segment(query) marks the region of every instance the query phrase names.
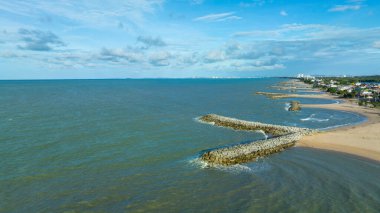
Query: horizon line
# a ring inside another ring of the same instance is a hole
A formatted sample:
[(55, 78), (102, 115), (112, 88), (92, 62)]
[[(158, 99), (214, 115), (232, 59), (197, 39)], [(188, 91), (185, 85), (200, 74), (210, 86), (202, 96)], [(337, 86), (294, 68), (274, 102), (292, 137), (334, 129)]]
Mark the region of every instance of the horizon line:
[[(163, 79), (161, 80), (170, 79), (216, 79), (214, 80), (221, 79), (250, 79), (271, 78), (297, 78), (297, 75), (293, 76), (266, 76), (244, 77), (219, 77), (215, 76), (209, 77), (135, 77), (113, 78), (46, 78), (16, 79), (0, 79), (0, 81), (29, 81), (48, 80), (136, 80)], [(363, 77), (380, 76), (380, 75), (376, 74), (370, 75), (345, 75), (347, 76), (341, 75), (311, 75), (307, 74), (308, 76), (319, 77)]]
[(295, 78), (295, 76), (263, 76), (261, 77), (146, 77), (136, 78), (132, 77), (120, 78), (46, 78), (18, 79), (0, 79), (0, 81), (20, 81), (45, 80), (135, 80), (154, 79), (163, 79), (161, 80), (168, 79), (216, 79), (214, 80), (221, 79), (246, 79), (267, 78)]

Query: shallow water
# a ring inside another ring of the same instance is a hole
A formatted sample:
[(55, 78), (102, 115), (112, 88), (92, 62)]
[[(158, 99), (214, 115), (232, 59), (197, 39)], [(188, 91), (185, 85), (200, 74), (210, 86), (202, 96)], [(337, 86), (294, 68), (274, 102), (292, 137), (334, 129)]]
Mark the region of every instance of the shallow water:
[(300, 148), (292, 148), (258, 161), (229, 168), (205, 168), (195, 160), (201, 151), (211, 148), (260, 139), (264, 137), (262, 133), (234, 131), (224, 128), (219, 128), (196, 122), (194, 118), (209, 113), (263, 122), (314, 128), (327, 128), (333, 126), (362, 122), (364, 118), (356, 114), (319, 109), (304, 109), (299, 112), (289, 112), (283, 109), (286, 101), (269, 99), (253, 94), (257, 91), (274, 91), (267, 88), (283, 79), (245, 79), (215, 80), (203, 79), (181, 80), (73, 80), (51, 81), (0, 81), (0, 175), (0, 212), (20, 212), (105, 211), (109, 212), (138, 211), (171, 211), (192, 212), (196, 211), (245, 212), (327, 212), (376, 212), (380, 207), (380, 184), (377, 179), (380, 175), (380, 168), (378, 164), (351, 156), (323, 151)]

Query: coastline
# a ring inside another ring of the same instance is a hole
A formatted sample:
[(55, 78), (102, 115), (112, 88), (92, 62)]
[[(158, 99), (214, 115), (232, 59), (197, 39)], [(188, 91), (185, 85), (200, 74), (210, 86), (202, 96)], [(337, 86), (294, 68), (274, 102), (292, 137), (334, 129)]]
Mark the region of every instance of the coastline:
[[(366, 121), (357, 124), (329, 129), (312, 135), (305, 136), (296, 143), (296, 147), (305, 147), (340, 152), (350, 154), (380, 162), (380, 133), (378, 132), (380, 128), (380, 110), (378, 109), (360, 106), (351, 99), (341, 99), (327, 93), (318, 97), (319, 98), (331, 99), (339, 101), (339, 103), (327, 104), (302, 104), (301, 107), (310, 108), (320, 108), (357, 113), (366, 117)], [(304, 96), (308, 96), (313, 99), (316, 95), (301, 95)], [(300, 81), (301, 83), (306, 85), (308, 85)]]

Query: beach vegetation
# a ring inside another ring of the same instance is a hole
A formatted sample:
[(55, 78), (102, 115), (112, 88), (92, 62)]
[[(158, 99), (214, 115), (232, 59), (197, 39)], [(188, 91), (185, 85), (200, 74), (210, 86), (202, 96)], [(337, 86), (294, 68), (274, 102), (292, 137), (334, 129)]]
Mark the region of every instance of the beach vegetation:
[(358, 104), (362, 106), (375, 107), (380, 107), (380, 75), (373, 76), (365, 76), (343, 77), (318, 77), (310, 76), (298, 78), (305, 83), (313, 85), (313, 88), (318, 88), (322, 90), (332, 94), (337, 95), (342, 98), (355, 98), (358, 100)]

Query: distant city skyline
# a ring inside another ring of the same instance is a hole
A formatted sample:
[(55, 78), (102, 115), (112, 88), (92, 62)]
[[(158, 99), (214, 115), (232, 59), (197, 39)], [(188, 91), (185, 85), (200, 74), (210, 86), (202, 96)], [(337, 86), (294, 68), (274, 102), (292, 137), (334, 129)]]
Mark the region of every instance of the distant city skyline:
[(4, 1), (0, 1), (0, 79), (137, 78), (231, 77), (295, 76), (299, 73), (315, 75), (371, 75), (380, 74), (380, 0), (345, 0), (317, 1), (241, 0), (237, 1), (207, 0), (183, 0), (171, 1), (167, 0), (81, 1)]

